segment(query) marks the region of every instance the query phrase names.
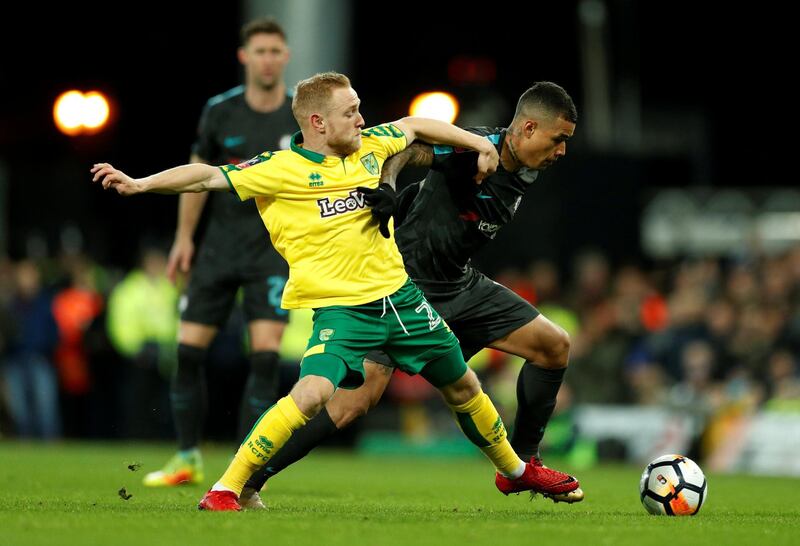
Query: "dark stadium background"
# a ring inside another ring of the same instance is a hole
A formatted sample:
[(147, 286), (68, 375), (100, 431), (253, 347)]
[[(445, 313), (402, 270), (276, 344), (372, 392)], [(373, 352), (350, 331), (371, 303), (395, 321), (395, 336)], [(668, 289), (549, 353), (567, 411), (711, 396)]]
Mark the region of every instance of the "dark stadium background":
[[(240, 72), (234, 56), (242, 14), (236, 4), (211, 10), (187, 4), (143, 4), (99, 7), (79, 4), (35, 13), (23, 11), (6, 21), (0, 53), (0, 156), (10, 183), (2, 211), (5, 244), (11, 257), (22, 257), (30, 234), (44, 235), (52, 253), (57, 250), (60, 229), (69, 222), (82, 229), (90, 255), (124, 267), (133, 265), (141, 237), (170, 238), (175, 223), (176, 197), (148, 196), (124, 200), (89, 184), (88, 168), (94, 161), (109, 160), (133, 175), (142, 175), (187, 161), (198, 115), (208, 97), (238, 84)], [(696, 3), (657, 3), (608, 1), (611, 89), (626, 76), (638, 77), (642, 111), (662, 113), (661, 120), (679, 120), (683, 112), (707, 124), (707, 152), (699, 163), (684, 153), (637, 153), (589, 149), (580, 120), (566, 160), (541, 177), (517, 220), (478, 261), (490, 272), (540, 256), (565, 264), (577, 248), (600, 245), (616, 261), (643, 258), (638, 242), (638, 212), (649, 191), (658, 187), (779, 185), (791, 182), (779, 164), (789, 147), (790, 119), (786, 82), (791, 66), (780, 12), (761, 2), (739, 10)], [(412, 2), (378, 7), (372, 2), (354, 3), (350, 75), (363, 100), (367, 124), (401, 117), (414, 94), (432, 88), (447, 88), (469, 101), (479, 101), (491, 91), (510, 103), (536, 79), (559, 81), (575, 98), (580, 114), (584, 114), (576, 2), (540, 2), (479, 4)], [(57, 94), (71, 87), (102, 89), (114, 99), (117, 115), (108, 131), (92, 137), (69, 138), (56, 132), (50, 111)], [(448, 80), (448, 63), (456, 56), (494, 60), (497, 79), (483, 88), (458, 87)], [(530, 245), (509, 247), (523, 235)], [(290, 35), (290, 44), (304, 38)]]

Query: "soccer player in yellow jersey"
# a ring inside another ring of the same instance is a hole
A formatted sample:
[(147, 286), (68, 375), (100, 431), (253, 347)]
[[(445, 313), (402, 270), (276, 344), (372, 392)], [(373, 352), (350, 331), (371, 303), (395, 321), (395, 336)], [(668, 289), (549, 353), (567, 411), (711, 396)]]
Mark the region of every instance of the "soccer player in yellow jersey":
[(281, 306), (288, 308), (315, 308), (313, 332), (301, 364), (300, 378), (289, 394), (261, 415), (224, 474), (200, 502), (199, 508), (218, 511), (241, 509), (238, 499), (246, 480), (281, 448), (291, 435), (319, 412), (337, 388), (356, 388), (364, 382), (363, 358), (369, 350), (381, 347), (406, 373), (418, 373), (441, 391), (466, 436), (486, 454), (499, 473), (518, 483), (518, 490), (525, 490), (533, 469), (516, 455), (507, 440), (505, 426), (474, 373), (465, 364), (456, 337), (407, 276), (389, 224), (389, 239), (381, 235), (360, 187), (377, 188), (383, 162), (416, 139), (478, 151), (477, 181), (495, 172), (498, 161), (497, 149), (490, 141), (449, 124), (425, 118), (410, 117), (366, 130), (359, 109), (360, 101), (345, 75), (324, 72), (298, 83), (291, 108), (302, 130), (292, 138), (291, 150), (264, 153), (242, 164), (217, 167), (200, 164), (185, 165), (135, 180), (105, 162), (92, 166), (93, 180), (125, 196), (143, 192), (172, 193), (233, 190), (241, 199), (253, 198), (274, 245), (291, 267)]

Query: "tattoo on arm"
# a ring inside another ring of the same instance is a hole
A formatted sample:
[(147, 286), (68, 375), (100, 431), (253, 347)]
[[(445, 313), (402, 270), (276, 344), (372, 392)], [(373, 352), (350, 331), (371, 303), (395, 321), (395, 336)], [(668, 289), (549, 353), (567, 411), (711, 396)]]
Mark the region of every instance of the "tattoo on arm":
[(423, 143), (415, 142), (401, 152), (391, 157), (384, 163), (381, 175), (380, 183), (386, 183), (395, 189), (396, 185), (396, 179), (402, 169), (406, 166), (415, 166), (430, 167), (433, 163), (433, 159), (434, 155), (432, 146)]
[(408, 163), (408, 165), (415, 166), (430, 167), (433, 163), (434, 154), (432, 146), (425, 143), (415, 142), (403, 152), (408, 151), (410, 156)]

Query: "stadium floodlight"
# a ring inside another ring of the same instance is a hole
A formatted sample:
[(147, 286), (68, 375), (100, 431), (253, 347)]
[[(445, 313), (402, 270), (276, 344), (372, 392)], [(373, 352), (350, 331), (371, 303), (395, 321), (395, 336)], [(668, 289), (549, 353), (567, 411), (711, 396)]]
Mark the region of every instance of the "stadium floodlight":
[(53, 109), (53, 115), (56, 126), (63, 133), (69, 136), (74, 136), (82, 134), (91, 134), (101, 131), (107, 124), (110, 113), (109, 102), (103, 94), (97, 91), (92, 91), (85, 93), (75, 90), (71, 90), (61, 94), (56, 100)]
[(448, 93), (440, 91), (433, 91), (420, 94), (415, 97), (410, 105), (409, 112), (411, 116), (419, 116), (437, 119), (453, 124), (459, 113), (459, 104), (457, 99), (452, 95)]
[(82, 92), (75, 90), (71, 90), (61, 94), (56, 100), (54, 105), (53, 114), (56, 125), (61, 132), (71, 136), (79, 134), (82, 129), (82, 110), (84, 98)]
[(92, 91), (84, 94), (84, 113), (83, 124), (87, 129), (94, 130), (99, 130), (107, 121), (109, 117), (109, 104), (105, 97), (100, 93), (96, 91)]

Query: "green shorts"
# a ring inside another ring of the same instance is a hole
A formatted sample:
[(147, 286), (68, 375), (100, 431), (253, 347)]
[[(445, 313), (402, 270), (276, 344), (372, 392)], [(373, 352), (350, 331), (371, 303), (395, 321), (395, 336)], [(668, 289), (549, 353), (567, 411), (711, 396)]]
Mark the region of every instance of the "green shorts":
[(419, 373), (437, 387), (449, 384), (460, 378), (467, 371), (457, 339), (445, 322), (425, 299), (421, 292), (410, 279), (393, 294), (376, 301), (356, 306), (333, 306), (316, 309), (313, 318), (313, 331), (301, 364), (300, 377), (315, 375), (326, 377), (340, 388), (356, 388), (363, 384), (365, 375), (362, 361), (369, 351), (380, 348), (388, 354), (402, 371), (412, 375)]

